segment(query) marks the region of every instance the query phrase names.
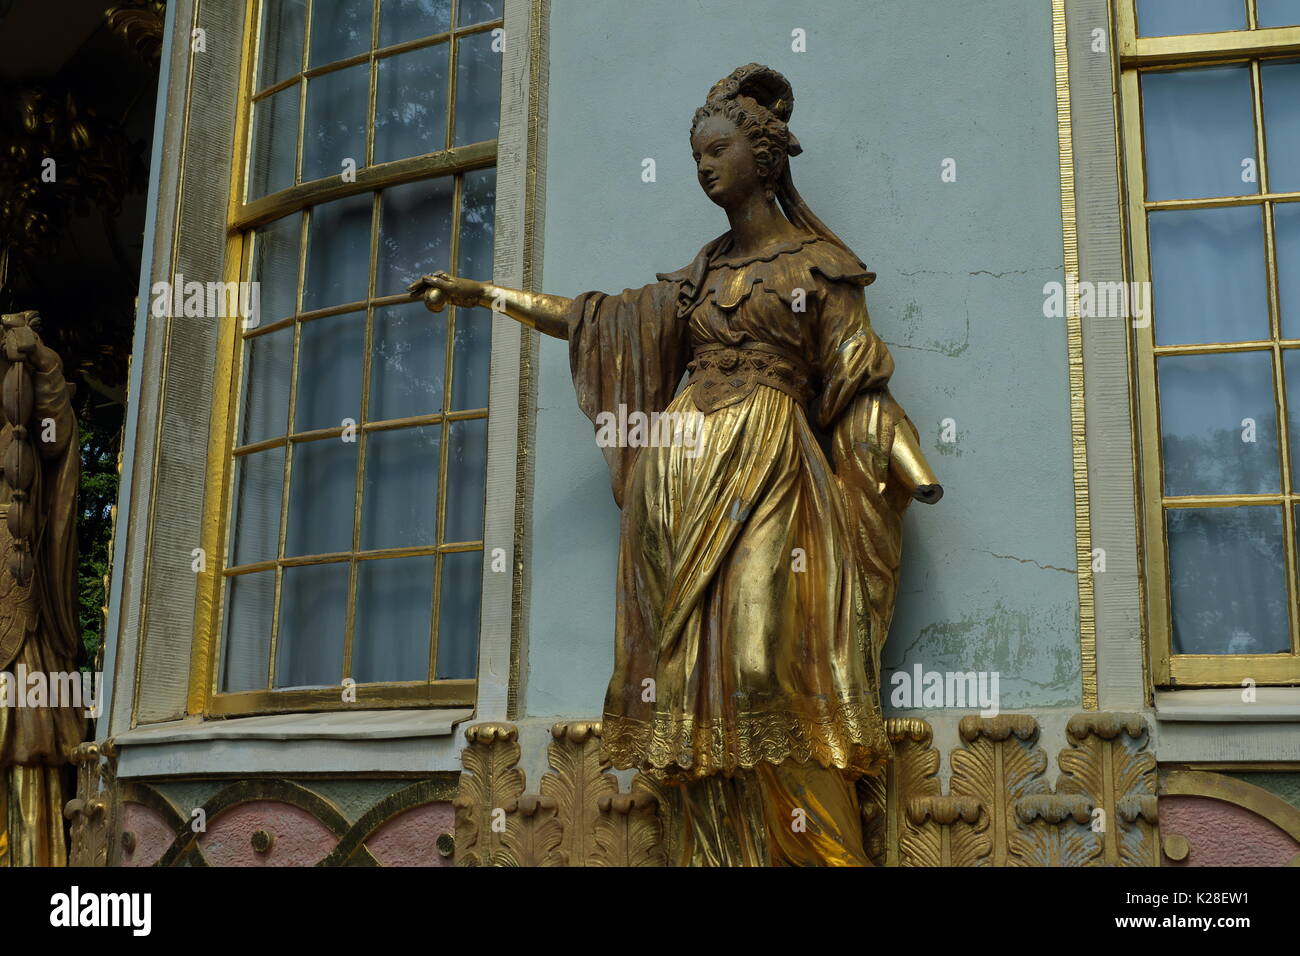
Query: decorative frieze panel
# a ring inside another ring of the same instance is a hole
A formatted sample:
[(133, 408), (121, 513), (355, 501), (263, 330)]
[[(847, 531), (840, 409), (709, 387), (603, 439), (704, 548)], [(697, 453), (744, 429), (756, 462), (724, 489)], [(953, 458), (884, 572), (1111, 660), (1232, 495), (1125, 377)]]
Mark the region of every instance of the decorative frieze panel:
[[(468, 726), (459, 780), (449, 773), (411, 780), (223, 778), (115, 782), (112, 744), (85, 744), (77, 751), (78, 796), (66, 807), (72, 826), (75, 865), (448, 865), (531, 866), (662, 866), (672, 859), (675, 803), (661, 784), (637, 774), (625, 789), (600, 756), (601, 723), (574, 719), (553, 725), (548, 746), (549, 767), (531, 791), (522, 768), (519, 729), (511, 723), (486, 723)], [(928, 723), (910, 717), (886, 721), (896, 754), (884, 774), (858, 782), (868, 852), (876, 863), (889, 866), (1159, 866), (1156, 767), (1142, 716), (1093, 712), (1069, 720), (1053, 787), (1037, 721), (1026, 715), (962, 718), (946, 791), (940, 777), (941, 758)]]
[[(1085, 713), (1069, 720), (1066, 747), (1057, 758), (1060, 775), (1054, 789), (1047, 775), (1049, 759), (1039, 744), (1039, 725), (1031, 715), (965, 716), (958, 727), (962, 745), (951, 753), (951, 788), (944, 794), (939, 778), (940, 757), (929, 724), (911, 717), (886, 721), (896, 755), (884, 775), (860, 780), (859, 789), (869, 853), (878, 864), (897, 866), (1157, 866), (1155, 758), (1147, 751), (1147, 728), (1140, 714)], [(508, 724), (481, 724), (468, 727), (461, 788), (457, 800), (457, 862), (468, 865), (581, 866), (661, 866), (672, 856), (663, 839), (672, 833), (671, 806), (659, 785), (639, 774), (625, 793), (599, 756), (600, 723), (588, 721), (556, 723), (549, 748), (550, 771), (542, 777), (537, 794), (526, 793), (517, 728)]]
[(553, 741), (547, 749), (551, 771), (542, 776), (537, 794), (525, 793), (525, 776), (517, 765), (521, 755), (516, 727), (498, 723), (473, 725), (465, 731), (468, 744), (461, 756), (465, 770), (455, 802), (457, 860), (458, 865), (550, 866), (654, 866), (666, 863), (659, 814), (661, 797), (646, 778), (636, 777), (629, 792), (621, 792), (618, 782), (600, 756), (601, 723), (592, 721), (558, 722), (551, 730)]

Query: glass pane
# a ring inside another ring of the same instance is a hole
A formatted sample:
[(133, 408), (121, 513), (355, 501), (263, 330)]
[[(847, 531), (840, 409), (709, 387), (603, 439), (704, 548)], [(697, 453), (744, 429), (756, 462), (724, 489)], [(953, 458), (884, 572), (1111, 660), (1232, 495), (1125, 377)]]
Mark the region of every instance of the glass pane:
[(1137, 0), (1138, 34), (1145, 37), (1216, 32), (1245, 29), (1247, 24), (1244, 0)]
[(473, 410), (488, 407), (492, 316), (491, 310), (481, 308), (471, 309), (457, 308), (455, 319), (455, 346), (452, 397), (452, 410)]
[(380, 47), (446, 32), (450, 29), (451, 11), (451, 0), (382, 0), (380, 24)]
[(1282, 351), (1288, 401), (1289, 433), (1290, 451), (1293, 475), (1297, 473), (1297, 464), (1300, 464), (1300, 407), (1296, 407), (1300, 400), (1300, 351), (1289, 349)]
[(223, 693), (266, 689), (273, 622), (275, 571), (271, 570), (228, 578), (221, 686)]
[(303, 310), (307, 311), (366, 299), (367, 294), (373, 194), (365, 193), (312, 208), (309, 228), (306, 278), (303, 293)]
[(306, 0), (264, 0), (262, 22), (260, 34), (261, 57), (257, 89), (263, 89), (301, 71), (306, 17)]
[(1257, 0), (1257, 22), (1259, 27), (1266, 28), (1300, 25), (1300, 0)]
[(376, 421), (435, 413), (441, 410), (444, 384), (446, 317), (429, 313), (421, 304), (384, 307), (374, 311), (372, 347), (369, 420)]
[(246, 339), (244, 347), (244, 394), (240, 444), (250, 444), (270, 438), (281, 437), (286, 433), (287, 425), (292, 361), (293, 331), (290, 327)]
[(314, 67), (337, 61), (370, 50), (371, 39), (372, 0), (330, 0), (323, 2), (313, 4), (312, 17), (310, 65)]
[(287, 556), (341, 552), (351, 550), (354, 512), (357, 444), (336, 437), (294, 444), (290, 473), (289, 510), (285, 552)]
[(366, 124), (369, 90), (369, 64), (361, 64), (308, 80), (302, 168), (302, 182), (341, 175), (345, 170), (344, 161), (350, 159), (352, 168), (359, 169), (365, 167)]
[(493, 252), (496, 170), (491, 168), (467, 173), (463, 176), (460, 233), (457, 274), (490, 281), (493, 273)]
[(439, 44), (382, 59), (378, 63), (374, 155), (374, 163), (382, 163), (446, 149), (447, 69), (448, 44)]
[(294, 185), (298, 135), (299, 87), (295, 84), (253, 104), (253, 127), (248, 192), (248, 199), (255, 199)]
[(338, 427), (348, 418), (355, 424), (360, 419), (361, 393), (365, 339), (365, 313), (357, 312), (316, 319), (302, 323), (300, 334), (298, 377), (294, 427), (295, 432)]
[(269, 324), (292, 315), (296, 312), (299, 248), (301, 233), (301, 219), (299, 215), (291, 215), (257, 229), (250, 280), (258, 283), (260, 322)]
[(504, 0), (460, 0), (458, 8), (458, 26), (462, 27), (501, 18), (503, 17)]
[(1258, 176), (1251, 177), (1249, 167), (1256, 160), (1250, 70), (1245, 65), (1142, 74), (1142, 97), (1145, 138), (1148, 196), (1149, 200), (1182, 199), (1258, 193)]
[(365, 550), (434, 544), (436, 532), (441, 425), (370, 432), (367, 436), (361, 548)]
[(276, 688), (340, 685), (341, 681), (350, 569), (347, 562), (284, 568), (281, 609), (277, 645)]
[(1274, 208), (1274, 225), (1281, 314), (1281, 327), (1283, 338), (1300, 338), (1300, 203), (1277, 204)]
[(232, 544), (231, 567), (277, 558), (285, 452), (283, 446), (236, 457), (233, 465), (235, 509), (232, 518)]
[(1259, 654), (1289, 651), (1289, 626), (1281, 508), (1263, 506), (1201, 509), (1169, 509), (1166, 514), (1170, 569), (1173, 628), (1172, 650), (1176, 654)]
[(1162, 210), (1149, 214), (1149, 228), (1155, 337), (1158, 345), (1262, 340), (1270, 337), (1262, 212), (1258, 205), (1197, 210)]
[(448, 553), (443, 556), (443, 562), (439, 616), (439, 638), (436, 668), (436, 679), (467, 679), (476, 676), (482, 566), (482, 551)]
[(1279, 62), (1261, 65), (1261, 81), (1270, 191), (1275, 192), (1289, 192), (1300, 191), (1300, 61)]
[(499, 125), (499, 101), (501, 81), (501, 54), (492, 50), (493, 40), (491, 32), (483, 32), (458, 39), (454, 145), (462, 145), (497, 139)]
[(483, 536), (487, 419), (474, 419), (465, 421), (455, 421), (449, 424), (448, 489), (446, 493), (443, 543), (481, 540)]
[(1279, 460), (1270, 353), (1264, 351), (1206, 355), (1165, 356), (1157, 359), (1166, 495), (1250, 493), (1266, 493), (1279, 491)]
[(381, 195), (381, 216), (376, 285), (376, 295), (380, 296), (404, 292), (408, 284), (424, 274), (449, 269), (453, 191), (453, 177), (440, 177), (386, 189)]
[(428, 680), (429, 648), (435, 556), (424, 556), (359, 562), (358, 569), (352, 664), (352, 676), (359, 683)]

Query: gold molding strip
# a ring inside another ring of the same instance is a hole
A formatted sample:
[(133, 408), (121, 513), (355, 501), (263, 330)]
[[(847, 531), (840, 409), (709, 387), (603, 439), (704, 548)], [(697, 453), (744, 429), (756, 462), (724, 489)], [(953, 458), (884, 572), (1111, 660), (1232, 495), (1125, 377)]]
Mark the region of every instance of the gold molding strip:
[[(1092, 544), (1086, 432), (1082, 328), (1077, 298), (1067, 304), (1067, 340), (1075, 512), (1076, 552), (1079, 605), (1079, 630), (1082, 679), (1082, 706), (1087, 710), (1097, 710), (1098, 703), (1094, 582), (1092, 576)], [(1077, 230), (1077, 213), (1073, 156), (1072, 122), (1065, 0), (1052, 0), (1052, 16), (1061, 190), (1062, 225), (1065, 274), (1078, 279), (1080, 269)]]
[[(519, 360), (517, 458), (515, 488), (515, 509), (512, 548), (513, 559), (511, 596), (509, 669), (506, 700), (506, 719), (518, 719), (527, 591), (525, 551), (531, 519), (534, 462), (535, 404), (537, 388), (536, 361), (539, 333), (521, 326)], [(547, 76), (544, 68), (548, 54), (548, 0), (532, 0), (530, 7), (528, 50), (528, 112), (523, 230), (522, 288), (535, 292), (541, 270), (542, 183), (542, 118), (545, 102), (542, 86)]]

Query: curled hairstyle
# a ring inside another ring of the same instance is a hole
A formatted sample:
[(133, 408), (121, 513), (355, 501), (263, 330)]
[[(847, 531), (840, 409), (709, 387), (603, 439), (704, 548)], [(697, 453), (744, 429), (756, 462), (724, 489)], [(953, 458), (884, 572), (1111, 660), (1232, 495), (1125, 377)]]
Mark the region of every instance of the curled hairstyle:
[[(691, 136), (706, 117), (721, 116), (731, 121), (746, 138), (752, 149), (758, 171), (770, 197), (776, 198), (790, 223), (831, 241), (855, 256), (850, 248), (814, 214), (794, 187), (788, 158), (801, 154), (802, 148), (787, 124), (793, 112), (794, 97), (791, 85), (781, 73), (759, 63), (750, 63), (735, 70), (711, 88), (702, 107), (696, 110), (692, 121)], [(875, 278), (874, 273), (867, 273), (869, 282)]]
[(756, 63), (739, 68), (711, 88), (704, 104), (694, 114), (691, 130), (692, 137), (702, 121), (711, 116), (719, 116), (730, 120), (750, 143), (759, 173), (768, 188), (770, 195), (774, 195), (783, 169), (790, 155), (798, 155), (801, 149), (790, 133), (787, 123), (793, 110), (793, 93), (789, 83), (780, 73)]

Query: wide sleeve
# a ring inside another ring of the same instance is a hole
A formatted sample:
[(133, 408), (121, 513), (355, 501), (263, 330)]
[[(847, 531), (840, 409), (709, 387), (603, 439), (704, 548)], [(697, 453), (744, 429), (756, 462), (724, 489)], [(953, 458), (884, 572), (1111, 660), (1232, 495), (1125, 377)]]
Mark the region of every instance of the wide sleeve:
[(900, 428), (915, 429), (886, 387), (894, 367), (888, 349), (870, 326), (862, 286), (832, 281), (821, 295), (817, 347), (822, 389), (816, 410), (818, 425), (830, 432), (835, 472), (852, 530), (854, 554), (867, 598), (871, 637), (867, 665), (879, 679), (879, 659), (893, 613), (901, 560), (902, 514), (912, 498), (890, 471), (895, 436)]
[(863, 288), (856, 282), (823, 280), (818, 291), (817, 340), (817, 362), (821, 388), (815, 412), (818, 425), (828, 431), (859, 393), (885, 387), (893, 373), (894, 363), (887, 347), (871, 327)]
[[(589, 292), (575, 298), (568, 314), (570, 365), (579, 406), (599, 431), (602, 412), (626, 420), (619, 412), (662, 412), (672, 400), (689, 361), (686, 322), (678, 318), (680, 281), (668, 279), (617, 295)], [(606, 445), (602, 450), (609, 468), (615, 501), (622, 507), (623, 492), (639, 449)]]

